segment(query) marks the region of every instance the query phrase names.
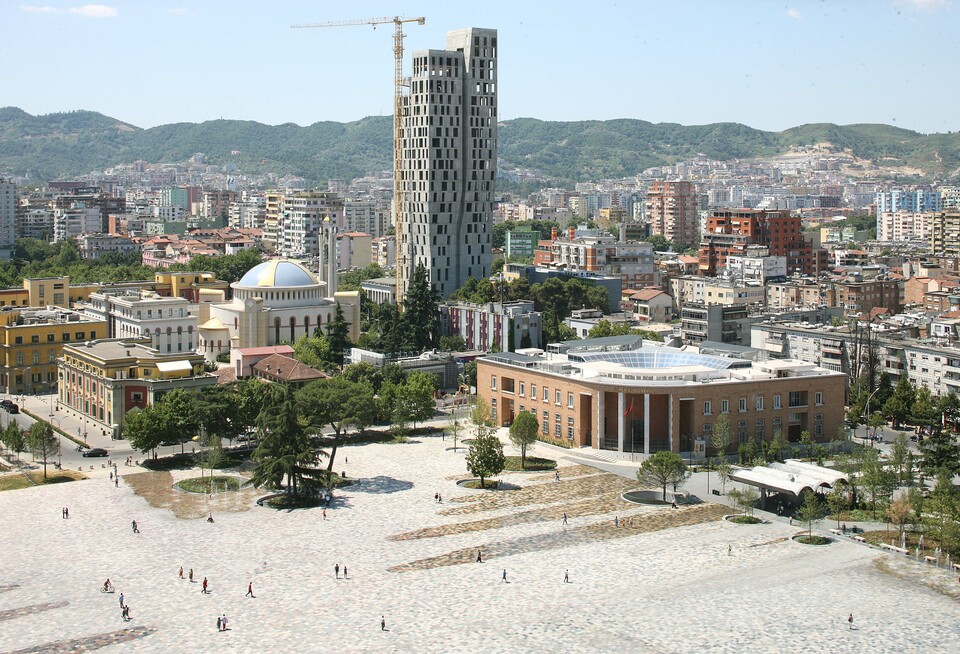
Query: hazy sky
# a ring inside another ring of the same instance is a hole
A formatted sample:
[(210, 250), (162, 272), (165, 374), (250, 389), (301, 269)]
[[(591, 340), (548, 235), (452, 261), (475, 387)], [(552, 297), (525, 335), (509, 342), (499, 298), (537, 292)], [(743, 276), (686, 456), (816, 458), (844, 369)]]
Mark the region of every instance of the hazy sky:
[(80, 109), (95, 110), (142, 127), (166, 123), (227, 118), (304, 125), (323, 120), (346, 121), (391, 113), (393, 84), (392, 25), (292, 30), (290, 24), (402, 15), (427, 17), (426, 25), (407, 27), (405, 71), (413, 50), (444, 47), (446, 30), (475, 26), (498, 29), (500, 119), (527, 117), (555, 120), (631, 118), (688, 124), (734, 121), (774, 131), (808, 122), (887, 123), (924, 132), (960, 130), (960, 36), (960, 8), (951, 0), (844, 0), (816, 1), (706, 0), (631, 0), (578, 2), (561, 0), (400, 1), (256, 0), (91, 0), (0, 0), (0, 106), (18, 106), (33, 114)]

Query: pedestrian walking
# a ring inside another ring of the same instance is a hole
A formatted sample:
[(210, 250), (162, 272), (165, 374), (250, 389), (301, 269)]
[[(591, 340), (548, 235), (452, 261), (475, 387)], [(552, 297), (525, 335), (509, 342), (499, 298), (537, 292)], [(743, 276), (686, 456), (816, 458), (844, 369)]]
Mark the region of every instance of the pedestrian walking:
[(380, 623), (381, 631), (386, 631), (385, 624), (385, 619), (383, 615), (381, 617)]
[(442, 494), (441, 496), (438, 492), (437, 500), (438, 498), (438, 503), (442, 503)]
[(64, 515), (65, 519), (69, 519), (69, 509), (68, 507), (64, 507)]
[(327, 518), (326, 508), (323, 508), (322, 513), (322, 519), (324, 520), (328, 519)]
[(62, 518), (62, 519), (66, 519), (66, 507), (63, 507), (61, 512)]
[(114, 477), (115, 487), (118, 487), (119, 485), (119, 477), (118, 475)]
[(507, 582), (507, 572), (505, 568), (504, 568), (502, 572), (502, 577), (501, 581), (503, 582)]
[(848, 624), (848, 628), (853, 631), (853, 621), (854, 619), (852, 613), (850, 613), (847, 620)]
[(111, 472), (109, 474), (109, 478), (112, 482), (113, 478), (113, 473), (111, 469)]
[(194, 582), (194, 572), (192, 568), (190, 569), (189, 570), (189, 580), (191, 583)]
[(343, 567), (343, 575), (344, 579), (346, 579), (348, 575), (348, 572), (347, 567), (345, 564)]
[(124, 605), (121, 610), (121, 616), (124, 621), (129, 621), (130, 619), (129, 610), (129, 606), (128, 605)]
[(555, 473), (555, 481), (558, 482), (560, 481), (560, 475), (559, 470), (556, 470)]
[(248, 589), (246, 594), (245, 597), (255, 598), (252, 588), (252, 581), (248, 583)]
[(340, 566), (338, 562), (336, 565), (335, 563), (335, 575), (338, 580), (340, 578), (339, 574), (340, 570)]
[(568, 520), (567, 515), (565, 512), (563, 515), (562, 523), (563, 525), (567, 525), (568, 524)]
[(728, 556), (732, 555), (732, 545), (730, 544), (728, 544)]
[(439, 502), (439, 493), (437, 492), (435, 492), (435, 494), (434, 498), (436, 502)]
[(222, 626), (222, 621), (219, 615), (217, 618), (217, 628), (218, 632), (219, 632), (223, 631)]
[(481, 550), (478, 550), (476, 562), (478, 563), (482, 563), (482, 554)]
[(180, 566), (179, 571), (179, 579), (182, 580), (184, 579), (184, 571), (182, 566)]
[(202, 584), (202, 594), (208, 594), (208, 581), (206, 577), (204, 577)]
[(122, 609), (124, 605), (124, 596), (123, 592), (121, 592), (119, 598), (119, 604), (121, 608)]
[(563, 582), (566, 583), (570, 583), (569, 580), (569, 575), (568, 570), (565, 570)]
[(137, 520), (133, 520), (132, 523), (132, 529), (134, 534), (136, 534), (140, 533), (138, 526)]
[(224, 612), (221, 617), (221, 622), (223, 631), (227, 631), (228, 629), (228, 619)]
[(615, 516), (615, 522), (614, 520), (615, 527), (619, 527), (619, 521), (618, 516)]

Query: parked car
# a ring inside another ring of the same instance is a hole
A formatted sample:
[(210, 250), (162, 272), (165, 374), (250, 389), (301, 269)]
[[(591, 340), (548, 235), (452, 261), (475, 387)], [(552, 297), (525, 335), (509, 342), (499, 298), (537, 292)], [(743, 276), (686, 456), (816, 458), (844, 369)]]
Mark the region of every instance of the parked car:
[(104, 457), (108, 456), (108, 451), (103, 448), (93, 448), (83, 452), (82, 455), (84, 457)]
[(4, 406), (4, 410), (5, 410), (11, 414), (20, 414), (19, 405), (11, 401), (9, 405)]
[(13, 407), (17, 407), (16, 403), (9, 399), (0, 400), (0, 406), (4, 411), (11, 412)]

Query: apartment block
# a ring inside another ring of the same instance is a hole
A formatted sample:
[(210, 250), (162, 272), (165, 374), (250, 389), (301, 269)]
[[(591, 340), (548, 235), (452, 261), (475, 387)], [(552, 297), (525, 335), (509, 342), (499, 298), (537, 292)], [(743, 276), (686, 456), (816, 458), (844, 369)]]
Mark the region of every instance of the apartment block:
[(692, 183), (687, 181), (668, 182), (656, 181), (647, 190), (645, 206), (645, 216), (651, 227), (651, 235), (659, 235), (674, 243), (686, 246), (695, 245), (700, 240), (699, 225), (698, 198)]

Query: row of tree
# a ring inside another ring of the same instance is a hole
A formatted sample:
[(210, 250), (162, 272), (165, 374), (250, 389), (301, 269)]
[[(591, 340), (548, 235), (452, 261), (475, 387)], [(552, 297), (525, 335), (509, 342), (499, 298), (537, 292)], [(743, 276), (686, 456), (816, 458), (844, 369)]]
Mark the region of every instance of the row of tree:
[(0, 433), (0, 440), (7, 449), (15, 453), (19, 459), (19, 453), (29, 450), (35, 458), (39, 457), (42, 462), (45, 480), (47, 477), (47, 467), (49, 460), (55, 452), (59, 452), (59, 440), (49, 423), (38, 421), (31, 425), (30, 429), (25, 432), (21, 430), (18, 424), (11, 420), (6, 427)]

